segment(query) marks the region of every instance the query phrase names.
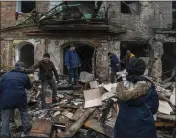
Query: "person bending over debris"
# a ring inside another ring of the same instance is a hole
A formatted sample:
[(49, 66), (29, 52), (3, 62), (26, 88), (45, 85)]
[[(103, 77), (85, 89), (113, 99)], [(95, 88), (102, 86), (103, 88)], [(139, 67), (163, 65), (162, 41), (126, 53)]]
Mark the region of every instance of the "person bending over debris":
[(72, 83), (72, 79), (74, 76), (74, 84), (77, 84), (78, 82), (78, 69), (81, 65), (80, 64), (80, 60), (78, 55), (75, 50), (75, 46), (74, 45), (70, 45), (70, 50), (69, 48), (65, 55), (65, 65), (67, 66), (68, 72), (68, 76), (69, 74), (68, 79), (68, 84), (71, 85)]
[(57, 81), (58, 84), (59, 82), (59, 76), (55, 67), (52, 61), (50, 61), (50, 55), (47, 53), (46, 52), (43, 56), (43, 60), (40, 61), (35, 65), (27, 72), (31, 73), (35, 71), (35, 70), (39, 68), (39, 79), (41, 80), (42, 90), (41, 95), (41, 99), (42, 109), (45, 109), (46, 107), (45, 96), (46, 98), (46, 92), (48, 84), (49, 84), (53, 91), (52, 96), (52, 103), (56, 103), (57, 101), (56, 96), (57, 98), (57, 89), (56, 84), (53, 78), (53, 71), (55, 76), (55, 77)]
[(128, 83), (129, 85), (125, 87), (123, 83), (121, 81), (117, 86), (117, 92), (119, 100), (119, 108), (120, 108), (118, 117), (117, 118), (114, 130), (115, 138), (157, 138), (155, 124), (153, 116), (157, 111), (158, 110), (159, 102), (158, 96), (155, 87), (155, 85), (148, 80), (143, 76), (140, 76), (144, 74), (146, 67), (146, 65), (144, 61), (140, 59), (134, 58), (127, 67), (127, 73), (128, 73), (127, 77)]
[(11, 138), (9, 130), (10, 120), (11, 120), (13, 116), (13, 112), (15, 108), (18, 108), (19, 111), (21, 116), (21, 119), (23, 127), (23, 131), (22, 136), (25, 136), (31, 130), (32, 126), (31, 126), (27, 110), (27, 97), (25, 89), (31, 89), (32, 87), (29, 77), (24, 72), (24, 64), (23, 62), (19, 62), (15, 64), (15, 69), (3, 75), (1, 80), (0, 89), (0, 101), (1, 113), (2, 125), (1, 134), (1, 138)]
[(110, 59), (111, 63), (110, 65), (111, 69), (111, 82), (114, 83), (116, 74), (117, 71), (118, 73), (119, 69), (120, 62), (117, 56), (114, 54), (110, 52), (109, 51), (108, 55)]

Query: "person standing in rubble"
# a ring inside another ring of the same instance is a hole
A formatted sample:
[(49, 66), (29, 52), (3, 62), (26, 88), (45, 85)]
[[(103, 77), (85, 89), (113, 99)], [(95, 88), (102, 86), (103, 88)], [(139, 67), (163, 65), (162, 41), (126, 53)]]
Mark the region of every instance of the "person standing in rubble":
[(126, 68), (130, 62), (132, 58), (135, 58), (135, 55), (133, 53), (132, 54), (130, 50), (127, 50), (126, 53), (125, 62)]
[(27, 110), (27, 97), (25, 89), (31, 89), (32, 87), (32, 85), (28, 76), (25, 72), (24, 74), (24, 64), (23, 62), (19, 62), (15, 64), (15, 69), (3, 75), (1, 80), (0, 89), (0, 99), (1, 115), (2, 125), (1, 134), (1, 138), (11, 138), (10, 132), (9, 130), (10, 120), (12, 119), (14, 110), (15, 110), (17, 107), (19, 111), (21, 116), (21, 119), (23, 127), (23, 131), (22, 136), (23, 136), (27, 135), (30, 131), (32, 127), (30, 123), (30, 122)]
[(144, 61), (140, 59), (134, 58), (127, 67), (127, 81), (128, 81), (126, 86), (124, 86), (123, 82), (120, 82), (117, 86), (117, 93), (119, 100), (119, 113), (116, 122), (115, 126), (114, 131), (115, 138), (157, 138), (156, 132), (155, 123), (153, 116), (157, 112), (159, 105), (159, 100), (157, 92), (155, 88), (155, 84), (154, 84), (149, 80), (143, 76), (141, 76), (145, 73), (146, 65)]
[(72, 79), (74, 76), (74, 84), (78, 84), (78, 75), (79, 77), (78, 72), (78, 70), (80, 66), (81, 66), (79, 57), (76, 51), (75, 52), (75, 47), (74, 45), (70, 45), (70, 47), (66, 53), (65, 54), (65, 65), (67, 66), (68, 72), (68, 84), (71, 85), (72, 85)]
[(49, 85), (53, 91), (52, 96), (52, 104), (57, 103), (57, 89), (56, 84), (53, 78), (53, 73), (54, 73), (57, 83), (59, 83), (59, 76), (55, 67), (52, 61), (50, 61), (50, 55), (47, 53), (46, 52), (43, 56), (43, 59), (40, 61), (35, 65), (27, 72), (31, 73), (33, 72), (37, 69), (39, 69), (39, 78), (41, 81), (42, 88), (41, 97), (41, 101), (42, 109), (45, 109), (46, 107), (46, 102), (45, 102), (47, 86)]
[(110, 63), (111, 71), (111, 82), (114, 83), (115, 81), (116, 72), (119, 72), (120, 61), (119, 61), (118, 57), (114, 54), (110, 52), (109, 51), (108, 55), (110, 59), (111, 65)]

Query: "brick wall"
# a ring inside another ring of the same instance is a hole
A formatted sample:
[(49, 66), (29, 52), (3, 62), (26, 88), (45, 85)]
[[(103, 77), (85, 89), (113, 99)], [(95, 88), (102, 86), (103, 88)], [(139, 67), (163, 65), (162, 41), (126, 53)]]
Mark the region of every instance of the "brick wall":
[(1, 14), (1, 28), (2, 28), (15, 25), (16, 23), (15, 18), (16, 6), (16, 2), (14, 1), (4, 1), (2, 2), (1, 3), (1, 8), (0, 6)]
[(156, 27), (157, 28), (170, 28), (172, 25), (172, 3), (171, 1), (159, 2), (146, 2), (142, 1), (140, 2), (141, 6), (141, 10), (139, 14), (124, 14), (120, 12), (120, 1), (115, 1), (117, 2), (106, 2), (106, 4), (110, 6), (108, 14), (109, 22), (112, 25), (116, 27), (116, 26), (120, 25), (126, 28), (127, 29), (127, 33), (121, 38), (127, 38), (127, 39), (131, 37), (153, 37), (152, 28)]
[[(124, 14), (120, 13), (120, 1), (114, 2), (108, 2), (108, 1), (103, 4), (106, 8), (110, 6), (109, 13), (108, 12), (109, 19), (109, 23), (114, 26), (121, 25), (127, 28), (128, 32), (120, 37), (119, 35), (119, 40), (122, 41), (122, 39), (132, 37), (149, 37), (153, 36), (152, 31), (152, 27), (160, 27), (167, 28), (171, 26), (172, 22), (172, 7), (171, 2), (141, 2), (141, 11), (139, 15), (129, 14)], [(108, 70), (108, 62), (107, 53), (108, 51), (113, 52), (119, 55), (120, 42), (116, 41), (108, 42), (109, 41), (101, 42), (93, 40), (89, 42), (96, 46), (97, 46), (97, 53), (96, 60), (97, 64), (95, 68), (96, 68), (96, 74), (99, 74), (98, 77), (103, 79), (107, 78)], [(11, 26), (16, 24), (15, 17), (16, 6), (16, 2), (1, 2), (1, 27)], [(26, 27), (28, 28), (23, 28), (13, 31), (0, 34), (3, 38), (8, 39), (10, 35), (12, 40), (16, 38), (17, 39), (30, 39), (22, 33), (28, 31), (37, 29), (37, 27)], [(52, 39), (49, 44), (45, 44), (45, 40), (40, 39), (40, 42), (35, 42), (34, 46), (36, 46), (36, 55), (35, 59), (38, 60), (40, 59), (43, 53), (45, 48), (41, 46), (48, 46), (50, 53), (56, 45)], [(36, 5), (39, 12), (44, 12), (48, 11), (49, 7), (49, 2), (37, 1)], [(13, 59), (13, 54), (11, 47), (5, 51), (9, 50), (9, 54), (5, 54), (3, 54), (3, 58), (6, 60), (5, 64), (11, 64), (11, 60)], [(1, 45), (2, 49), (7, 45), (7, 42), (2, 42)], [(59, 56), (60, 50), (61, 49), (57, 48), (58, 52), (56, 57), (58, 60)], [(83, 34), (78, 41), (82, 41), (85, 40)], [(67, 38), (66, 41), (71, 40)], [(7, 55), (10, 57), (11, 58), (7, 58)], [(59, 44), (60, 40), (57, 40)], [(158, 61), (156, 65), (160, 63), (158, 63)]]
[(49, 8), (50, 1), (42, 1), (40, 0), (36, 2), (36, 7), (38, 12), (47, 12)]
[[(16, 9), (16, 1), (5, 1), (1, 2), (0, 11), (1, 9), (1, 28), (6, 28), (4, 27), (12, 26), (16, 25), (15, 15)], [(48, 1), (37, 1), (36, 3), (36, 7), (39, 12), (44, 12), (48, 11), (49, 3)], [(19, 17), (17, 21), (18, 22), (20, 22), (24, 20), (25, 18), (23, 16), (19, 15)]]

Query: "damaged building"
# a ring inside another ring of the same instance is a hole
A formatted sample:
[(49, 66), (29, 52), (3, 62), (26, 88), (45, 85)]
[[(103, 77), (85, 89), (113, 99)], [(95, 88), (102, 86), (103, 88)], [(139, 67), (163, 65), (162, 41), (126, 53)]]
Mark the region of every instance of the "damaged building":
[(161, 2), (156, 1), (152, 2), (138, 1), (102, 1), (92, 1), (84, 2), (70, 1), (66, 2), (60, 1), (48, 1), (44, 2), (38, 1), (16, 1), (12, 2), (1, 2), (1, 67), (3, 70), (7, 70), (13, 66), (15, 62), (20, 60), (25, 62), (25, 67), (30, 68), (35, 63), (41, 59), (43, 54), (47, 52), (51, 54), (51, 59), (54, 63), (58, 71), (62, 74), (67, 74), (66, 68), (64, 64), (64, 55), (69, 45), (74, 44), (81, 60), (82, 66), (82, 71), (86, 71), (94, 74), (96, 78), (103, 80), (107, 80), (109, 76), (108, 74), (109, 62), (107, 54), (108, 52), (112, 52), (122, 59), (125, 54), (125, 49), (129, 49), (138, 57), (140, 57), (146, 60), (148, 64), (148, 75), (155, 78), (159, 82), (168, 78), (171, 77), (172, 71), (175, 67), (176, 53), (175, 54), (176, 37), (175, 27), (176, 21), (176, 5), (175, 1), (165, 1)]
[[(46, 52), (50, 54), (50, 58), (53, 62), (59, 74), (60, 81), (57, 85), (57, 98), (59, 99), (56, 104), (52, 104), (52, 91), (49, 86), (46, 90), (47, 94), (45, 101), (50, 108), (44, 109), (40, 108), (41, 101), (39, 99), (42, 87), (40, 83), (36, 78), (33, 84), (33, 88), (27, 91), (29, 115), (33, 125), (29, 135), (33, 137), (46, 137), (50, 138), (54, 137), (63, 138), (70, 137), (74, 138), (93, 137), (114, 138), (113, 132), (117, 116), (119, 113), (119, 102), (118, 92), (125, 92), (122, 90), (117, 90), (120, 84), (126, 83), (126, 70), (122, 70), (116, 74), (119, 81), (115, 83), (109, 83), (110, 75), (110, 61), (108, 55), (109, 52), (116, 54), (122, 61), (125, 57), (127, 48), (137, 57), (143, 59), (146, 63), (147, 67), (145, 76), (154, 84), (159, 97), (159, 105), (158, 112), (154, 115), (154, 119), (158, 138), (163, 138), (176, 137), (176, 115), (176, 103), (175, 101), (176, 91), (175, 87), (176, 83), (175, 76), (176, 78), (176, 1), (22, 1), (20, 0), (11, 2), (2, 1), (0, 5), (1, 13), (1, 34), (0, 61), (1, 75), (5, 72), (13, 68), (16, 61), (23, 61), (26, 69), (30, 68), (40, 60)], [(78, 54), (81, 62), (80, 74), (80, 83), (77, 87), (68, 85), (66, 77), (68, 73), (64, 59), (66, 52), (70, 45), (75, 45)], [(14, 118), (11, 123), (10, 129), (14, 137), (20, 132), (19, 128), (21, 125), (19, 112), (15, 109)], [(34, 76), (36, 77), (38, 72), (34, 72)], [(31, 80), (33, 75), (29, 74)]]

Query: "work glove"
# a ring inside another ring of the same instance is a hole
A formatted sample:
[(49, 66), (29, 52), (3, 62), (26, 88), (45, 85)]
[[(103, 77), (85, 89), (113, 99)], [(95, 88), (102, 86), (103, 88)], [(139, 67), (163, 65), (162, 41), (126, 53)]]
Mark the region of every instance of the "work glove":
[(59, 82), (61, 81), (57, 80), (57, 84), (61, 83)]
[(29, 74), (34, 73), (29, 70), (25, 69), (24, 72), (27, 74)]

